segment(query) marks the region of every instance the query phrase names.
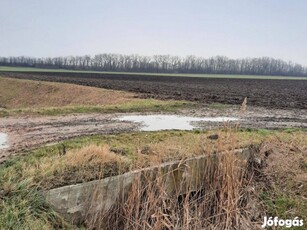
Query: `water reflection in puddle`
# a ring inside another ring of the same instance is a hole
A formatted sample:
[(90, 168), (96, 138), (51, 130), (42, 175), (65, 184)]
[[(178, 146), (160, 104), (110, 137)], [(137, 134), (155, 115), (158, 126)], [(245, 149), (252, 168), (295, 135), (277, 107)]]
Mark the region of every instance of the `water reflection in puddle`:
[(166, 115), (130, 115), (128, 116), (122, 116), (118, 118), (119, 120), (123, 121), (127, 121), (140, 122), (142, 125), (141, 130), (143, 131), (147, 131), (170, 130), (192, 130), (197, 127), (190, 123), (193, 122), (197, 122), (201, 121), (206, 122), (218, 122), (235, 121), (239, 119), (232, 117), (192, 117), (188, 116)]
[(8, 148), (7, 141), (7, 134), (3, 133), (0, 132), (0, 149)]

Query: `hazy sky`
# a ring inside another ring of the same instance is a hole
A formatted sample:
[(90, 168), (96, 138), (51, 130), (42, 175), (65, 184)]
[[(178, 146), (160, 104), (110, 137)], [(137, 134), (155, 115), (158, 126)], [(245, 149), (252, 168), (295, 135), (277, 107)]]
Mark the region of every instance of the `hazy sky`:
[(190, 54), (207, 57), (218, 55), (223, 55), (234, 58), (268, 56), (301, 63), (307, 66), (307, 0), (184, 0), (58, 0), (0, 0), (0, 56), (16, 56), (22, 55), (38, 57), (108, 53), (139, 54), (143, 55), (162, 54), (168, 54), (184, 56)]

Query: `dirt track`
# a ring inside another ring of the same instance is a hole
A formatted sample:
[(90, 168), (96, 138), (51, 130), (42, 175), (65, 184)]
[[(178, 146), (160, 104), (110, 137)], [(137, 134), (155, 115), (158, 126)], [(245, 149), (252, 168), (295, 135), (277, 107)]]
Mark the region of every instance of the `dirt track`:
[(8, 133), (8, 142), (10, 147), (7, 149), (0, 149), (0, 162), (5, 161), (7, 157), (16, 153), (25, 153), (33, 148), (47, 144), (55, 143), (70, 138), (88, 135), (117, 133), (135, 130), (137, 126), (136, 124), (128, 123), (112, 120), (112, 115), (91, 114), (83, 115), (77, 114), (79, 115), (71, 115), (52, 117), (28, 117), (0, 118), (0, 132)]
[(245, 79), (222, 79), (202, 78), (180, 77), (152, 76), (97, 74), (69, 73), (1, 73), (2, 76), (7, 76), (17, 78), (73, 83), (83, 85), (92, 86), (110, 89), (122, 90), (140, 93), (140, 97), (163, 99), (173, 99), (193, 101), (203, 103), (210, 103), (217, 102), (221, 103), (239, 105), (245, 97), (248, 97), (248, 104), (251, 105), (271, 108), (298, 109), (307, 109), (307, 81), (299, 80), (267, 80)]
[[(44, 117), (14, 117), (0, 118), (0, 132), (8, 133), (8, 143), (10, 147), (7, 149), (0, 150), (0, 163), (4, 161), (10, 156), (16, 154), (24, 154), (32, 149), (46, 144), (50, 144), (74, 137), (97, 134), (107, 134), (134, 131), (138, 130), (139, 125), (131, 122), (119, 121), (113, 118), (121, 114), (72, 114), (72, 115)], [(233, 122), (245, 128), (268, 128), (272, 129), (279, 128), (307, 128), (307, 110), (289, 110), (267, 109), (259, 107), (248, 107), (248, 109), (244, 114), (240, 114), (237, 106), (229, 106), (224, 109), (214, 109), (206, 107), (195, 110), (189, 110), (178, 112), (179, 115), (185, 115), (203, 117), (214, 117), (221, 116), (236, 117), (240, 118), (240, 122)], [(223, 123), (209, 122), (197, 122), (196, 126), (206, 129), (212, 129), (223, 125)]]

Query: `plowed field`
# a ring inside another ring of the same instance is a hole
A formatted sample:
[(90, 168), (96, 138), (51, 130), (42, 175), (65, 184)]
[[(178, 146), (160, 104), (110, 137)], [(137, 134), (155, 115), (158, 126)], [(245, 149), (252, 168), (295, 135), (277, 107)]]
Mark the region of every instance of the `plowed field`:
[(99, 74), (77, 73), (42, 73), (38, 72), (32, 73), (3, 73), (0, 75), (18, 78), (59, 82), (63, 82), (109, 89), (113, 89), (139, 93), (139, 97), (162, 99), (172, 99), (193, 101), (203, 103), (208, 103), (241, 104), (244, 98), (248, 97), (248, 104), (250, 105), (283, 109), (281, 108), (290, 109), (294, 108), (301, 109), (307, 109), (307, 81), (301, 80), (271, 80), (249, 79), (224, 79), (183, 77), (161, 76), (126, 75), (114, 74)]

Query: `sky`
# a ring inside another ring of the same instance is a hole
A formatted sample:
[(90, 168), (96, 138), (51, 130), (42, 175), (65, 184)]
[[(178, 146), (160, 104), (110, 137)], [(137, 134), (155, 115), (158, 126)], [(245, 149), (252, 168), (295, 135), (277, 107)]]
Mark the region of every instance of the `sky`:
[(301, 0), (108, 0), (29, 0), (25, 1), (15, 0), (0, 0), (0, 56), (16, 56), (47, 57), (109, 53), (150, 55), (159, 54), (167, 54), (183, 56), (192, 55), (207, 57), (222, 55), (232, 58), (255, 57), (261, 57), (266, 56), (296, 62), (307, 66), (307, 0)]

